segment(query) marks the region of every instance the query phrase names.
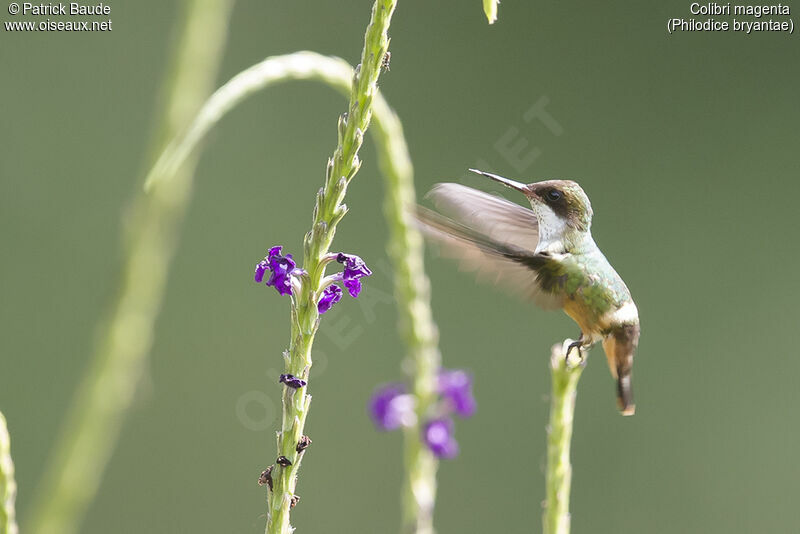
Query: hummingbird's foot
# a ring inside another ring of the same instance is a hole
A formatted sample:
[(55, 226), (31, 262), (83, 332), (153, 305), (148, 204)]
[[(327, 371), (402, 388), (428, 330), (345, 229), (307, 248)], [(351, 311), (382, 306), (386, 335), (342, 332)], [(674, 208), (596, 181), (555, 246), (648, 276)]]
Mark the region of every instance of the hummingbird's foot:
[(582, 349), (584, 344), (581, 336), (578, 340), (573, 342), (568, 345), (565, 357), (565, 364), (569, 364), (569, 357), (570, 353), (573, 349), (577, 350), (580, 361), (579, 365), (585, 368), (586, 362)]

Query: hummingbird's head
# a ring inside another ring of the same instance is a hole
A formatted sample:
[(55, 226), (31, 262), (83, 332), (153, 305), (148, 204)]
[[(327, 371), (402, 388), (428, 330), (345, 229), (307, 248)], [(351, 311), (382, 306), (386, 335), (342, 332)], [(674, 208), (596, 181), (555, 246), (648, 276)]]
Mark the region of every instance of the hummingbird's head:
[(593, 213), (589, 199), (583, 190), (576, 182), (568, 180), (550, 180), (532, 183), (526, 185), (491, 173), (470, 169), (472, 171), (492, 179), (522, 193), (527, 197), (544, 233), (553, 235), (576, 232), (580, 233), (589, 231)]
[(531, 203), (532, 208), (542, 224), (546, 224), (550, 221), (558, 221), (570, 228), (584, 233), (590, 229), (593, 212), (588, 198), (584, 191), (576, 182), (568, 180), (547, 180), (526, 185), (524, 193)]

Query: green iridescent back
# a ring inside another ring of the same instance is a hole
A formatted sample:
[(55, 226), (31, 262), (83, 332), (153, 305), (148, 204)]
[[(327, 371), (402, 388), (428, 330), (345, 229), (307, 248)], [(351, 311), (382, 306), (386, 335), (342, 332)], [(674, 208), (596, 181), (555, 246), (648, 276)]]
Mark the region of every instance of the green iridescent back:
[(580, 302), (591, 314), (594, 321), (608, 312), (619, 308), (631, 299), (630, 293), (624, 282), (597, 247), (593, 246), (581, 254), (568, 254), (563, 258), (548, 260), (538, 269), (538, 280), (544, 290)]

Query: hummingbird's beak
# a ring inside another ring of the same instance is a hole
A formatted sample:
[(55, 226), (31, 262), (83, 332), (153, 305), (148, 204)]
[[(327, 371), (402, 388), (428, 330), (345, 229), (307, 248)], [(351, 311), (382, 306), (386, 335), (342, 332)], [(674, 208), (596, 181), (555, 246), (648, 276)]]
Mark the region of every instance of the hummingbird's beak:
[(469, 169), (470, 171), (483, 176), (487, 177), (500, 183), (510, 188), (518, 191), (528, 196), (530, 191), (527, 185), (520, 183), (498, 175), (482, 171), (475, 169)]

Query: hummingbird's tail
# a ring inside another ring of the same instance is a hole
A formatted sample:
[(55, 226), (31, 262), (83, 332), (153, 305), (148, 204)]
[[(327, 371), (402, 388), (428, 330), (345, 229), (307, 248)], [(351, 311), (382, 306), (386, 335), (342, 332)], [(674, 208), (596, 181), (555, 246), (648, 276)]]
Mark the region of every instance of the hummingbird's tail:
[(617, 382), (617, 401), (619, 409), (622, 415), (633, 415), (635, 411), (632, 386), (632, 371), (634, 354), (638, 344), (639, 328), (638, 324), (624, 324), (613, 328), (603, 341), (603, 347), (607, 357), (610, 370)]
[(634, 415), (635, 411), (635, 405), (633, 400), (632, 381), (631, 373), (625, 376), (619, 376), (617, 379), (617, 395), (618, 407), (622, 415)]

